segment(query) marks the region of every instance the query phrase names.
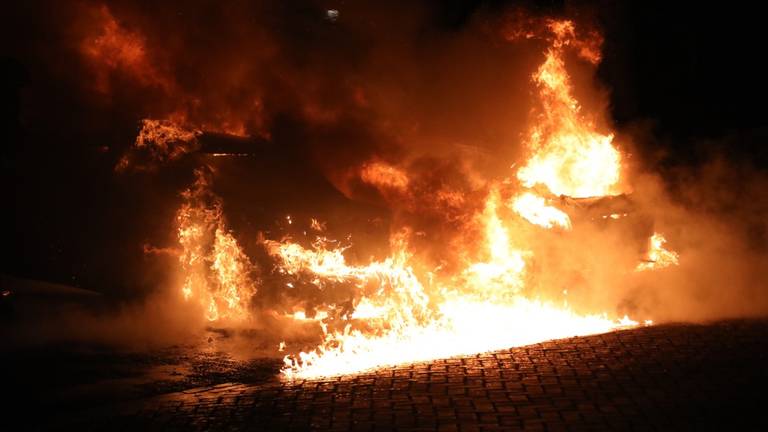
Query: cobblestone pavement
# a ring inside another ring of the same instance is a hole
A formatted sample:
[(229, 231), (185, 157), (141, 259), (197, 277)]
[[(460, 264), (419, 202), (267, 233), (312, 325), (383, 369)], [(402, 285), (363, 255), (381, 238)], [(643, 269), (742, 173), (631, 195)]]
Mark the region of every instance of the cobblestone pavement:
[(39, 424), (41, 429), (72, 430), (377, 430), (434, 430), (457, 431), (538, 430), (766, 430), (768, 426), (768, 320), (742, 320), (703, 325), (661, 325), (594, 336), (567, 339), (496, 352), (397, 367), (354, 376), (317, 381), (282, 382), (275, 377), (258, 383), (226, 382), (62, 413)]

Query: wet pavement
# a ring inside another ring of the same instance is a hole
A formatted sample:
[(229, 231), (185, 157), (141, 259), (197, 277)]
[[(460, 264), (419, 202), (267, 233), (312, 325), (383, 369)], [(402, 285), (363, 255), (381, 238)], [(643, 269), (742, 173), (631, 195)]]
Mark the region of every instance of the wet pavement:
[(6, 388), (13, 397), (10, 417), (24, 418), (26, 429), (51, 430), (381, 430), (435, 430), (456, 431), (531, 430), (767, 430), (768, 421), (768, 320), (737, 320), (704, 325), (678, 324), (660, 325), (594, 336), (566, 339), (495, 352), (395, 367), (359, 375), (312, 381), (285, 381), (278, 379), (279, 359), (237, 359), (224, 352), (205, 348), (205, 344), (172, 347), (143, 354), (116, 354), (93, 349), (13, 353), (16, 370), (5, 377)]

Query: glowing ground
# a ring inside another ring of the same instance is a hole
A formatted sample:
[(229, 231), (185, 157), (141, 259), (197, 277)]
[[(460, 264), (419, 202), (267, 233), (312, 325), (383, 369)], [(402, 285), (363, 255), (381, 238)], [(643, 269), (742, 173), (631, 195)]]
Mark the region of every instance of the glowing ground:
[[(281, 382), (277, 377), (278, 361), (260, 359), (236, 360), (221, 352), (202, 352), (193, 347), (176, 347), (150, 354), (59, 354), (60, 360), (36, 363), (32, 352), (4, 378), (5, 388), (19, 406), (7, 412), (25, 413), (31, 406), (37, 414), (25, 417), (25, 423), (46, 430), (328, 430), (446, 430), (461, 431), (494, 430), (686, 430), (690, 429), (751, 430), (768, 425), (764, 408), (768, 399), (768, 320), (741, 320), (702, 325), (677, 324), (647, 327), (601, 335), (555, 341), (491, 353), (386, 369), (378, 372), (323, 381)], [(34, 374), (46, 366), (56, 371), (62, 382), (47, 381), (45, 372)]]

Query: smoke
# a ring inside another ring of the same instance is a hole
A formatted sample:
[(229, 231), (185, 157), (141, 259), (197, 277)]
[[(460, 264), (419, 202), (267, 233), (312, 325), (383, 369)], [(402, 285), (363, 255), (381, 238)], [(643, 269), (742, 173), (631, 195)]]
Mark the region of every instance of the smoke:
[(94, 292), (75, 288), (13, 278), (3, 276), (2, 286), (10, 292), (8, 310), (3, 310), (8, 325), (3, 327), (3, 334), (6, 345), (3, 349), (12, 349), (16, 347), (42, 347), (61, 344), (117, 347), (133, 350), (163, 347), (173, 343), (196, 343), (204, 326), (193, 308), (179, 309), (175, 286), (172, 293), (168, 285), (158, 286), (153, 294), (139, 301), (135, 300), (118, 302)]
[(713, 154), (699, 166), (679, 166), (665, 170), (663, 177), (655, 173), (638, 176), (635, 194), (642, 208), (654, 218), (657, 231), (668, 233), (669, 246), (680, 253), (680, 265), (652, 275), (646, 275), (638, 281), (627, 299), (638, 307), (655, 313), (660, 319), (677, 320), (709, 320), (718, 318), (763, 315), (768, 312), (768, 300), (763, 282), (767, 275), (768, 254), (766, 250), (766, 213), (768, 201), (765, 191), (768, 184), (765, 172), (757, 170), (750, 164), (726, 159), (723, 154)]
[(477, 14), (461, 28), (442, 28), (437, 21), (434, 5), (351, 4), (338, 9), (338, 18), (331, 20), (322, 2), (276, 3), (255, 5), (241, 1), (213, 8), (201, 1), (182, 6), (153, 5), (151, 15), (138, 5), (120, 2), (80, 4), (76, 19), (70, 22), (71, 46), (83, 63), (83, 74), (91, 79), (78, 83), (116, 106), (130, 106), (126, 103), (140, 94), (140, 107), (130, 107), (135, 115), (187, 123), (202, 130), (273, 138), (283, 121), (302, 128), (302, 142), (282, 141), (280, 146), (297, 146), (333, 180), (373, 155), (401, 160), (423, 156), (444, 156), (468, 151), (487, 154), (486, 166), (497, 170), (505, 168), (498, 161), (501, 152), (505, 161), (513, 158), (529, 105), (528, 76), (541, 55), (538, 49), (504, 42), (498, 30), (498, 18), (487, 13)]
[[(164, 2), (85, 1), (64, 6), (51, 4), (52, 14), (38, 19), (47, 36), (30, 47), (36, 70), (47, 70), (45, 77), (73, 90), (67, 100), (85, 108), (72, 116), (71, 141), (88, 136), (88, 156), (98, 151), (95, 164), (106, 168), (98, 179), (119, 183), (119, 198), (142, 203), (120, 225), (133, 227), (111, 249), (131, 250), (131, 259), (103, 266), (124, 267), (141, 295), (175, 283), (149, 263), (157, 254), (145, 254), (143, 245), (172, 252), (156, 266), (174, 266), (176, 238), (172, 217), (183, 200), (177, 193), (192, 183), (192, 168), (205, 163), (216, 168), (211, 188), (221, 197), (230, 230), (260, 269), (268, 274), (275, 265), (258, 239), (290, 237), (308, 246), (313, 233), (309, 225), (313, 217), (327, 223), (326, 236), (355, 244), (348, 251), (349, 261), (360, 263), (386, 255), (389, 231), (407, 225), (419, 263), (451, 273), (465, 257), (452, 254), (461, 242), (477, 243), (483, 235), (472, 227), (493, 182), (513, 177), (526, 155), (525, 138), (535, 101), (531, 76), (541, 62), (548, 41), (534, 36), (544, 21), (534, 13), (483, 6), (460, 21), (445, 20), (439, 3), (343, 2)], [(533, 279), (528, 282), (528, 294), (555, 297), (565, 293), (568, 303), (585, 311), (601, 310), (659, 321), (708, 319), (768, 313), (768, 297), (760, 285), (768, 255), (765, 246), (765, 174), (719, 160), (658, 175), (651, 161), (632, 159), (624, 174), (631, 188), (632, 214), (616, 223), (582, 220), (573, 232), (549, 231), (516, 224), (515, 242), (534, 245)], [(252, 138), (257, 158), (216, 160), (196, 153), (198, 145), (167, 156), (167, 164), (155, 172), (112, 172), (130, 154), (142, 119), (182, 125), (188, 130)], [(200, 310), (181, 312), (170, 288), (105, 317), (70, 312), (73, 332), (102, 341), (118, 334), (131, 344), (147, 335), (166, 341), (199, 325)], [(587, 112), (605, 113), (609, 104), (608, 91), (594, 81), (595, 46), (583, 43), (567, 57), (576, 97)], [(257, 310), (288, 312), (301, 301), (306, 310), (338, 299), (305, 287), (288, 294), (282, 278), (260, 286), (254, 306)], [(626, 273), (645, 251), (648, 236), (654, 231), (662, 232), (680, 257), (680, 265), (650, 273)], [(271, 333), (294, 332), (265, 311), (252, 324)], [(625, 152), (651, 138), (628, 133), (616, 140)], [(54, 109), (35, 108), (32, 119), (60, 115)], [(592, 26), (582, 14), (578, 25), (590, 34)], [(599, 128), (610, 128), (609, 117), (596, 117)], [(506, 183), (506, 199), (518, 190)], [(169, 329), (167, 334), (149, 331), (156, 326)], [(127, 297), (142, 297), (128, 287)], [(285, 225), (289, 215), (296, 224)]]

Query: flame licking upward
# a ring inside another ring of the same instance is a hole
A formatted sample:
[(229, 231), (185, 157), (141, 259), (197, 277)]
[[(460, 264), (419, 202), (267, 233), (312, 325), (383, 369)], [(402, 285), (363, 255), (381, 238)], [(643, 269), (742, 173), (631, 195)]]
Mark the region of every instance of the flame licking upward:
[(572, 96), (570, 80), (563, 58), (566, 47), (577, 47), (581, 56), (594, 63), (600, 60), (590, 45), (576, 38), (573, 24), (569, 21), (550, 21), (547, 26), (554, 36), (551, 46), (547, 51), (544, 63), (539, 67), (533, 77), (539, 91), (540, 112), (528, 138), (528, 145), (533, 154), (524, 166), (518, 170), (517, 176), (524, 186), (531, 187), (537, 184), (544, 184), (554, 195), (567, 195), (573, 197), (585, 197), (610, 195), (619, 193), (617, 186), (620, 177), (621, 163), (620, 152), (612, 145), (613, 135), (597, 133), (594, 120), (582, 114), (579, 102)]
[(498, 190), (493, 189), (486, 200), (484, 211), (478, 218), (478, 224), (484, 228), (486, 252), (484, 258), (470, 264), (464, 274), (466, 278), (464, 282), (469, 286), (487, 293), (492, 297), (504, 296), (518, 292), (523, 286), (523, 275), (525, 267), (524, 252), (513, 248), (509, 231), (498, 214), (498, 209), (501, 200)]
[(242, 320), (248, 317), (248, 303), (256, 290), (256, 285), (251, 275), (255, 269), (223, 222), (221, 203), (209, 190), (208, 175), (204, 170), (196, 170), (197, 178), (193, 186), (182, 194), (185, 201), (177, 213), (177, 236), (182, 249), (180, 257), (181, 268), (184, 278), (182, 292), (185, 299), (195, 298), (205, 307), (207, 319), (213, 321), (220, 319)]

